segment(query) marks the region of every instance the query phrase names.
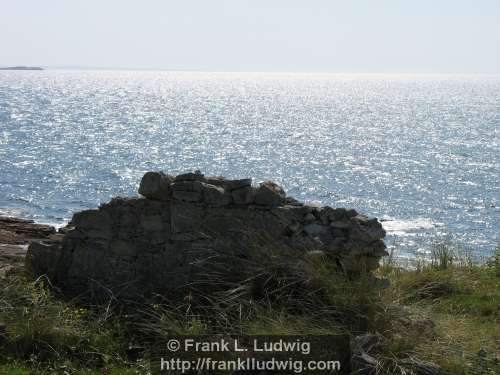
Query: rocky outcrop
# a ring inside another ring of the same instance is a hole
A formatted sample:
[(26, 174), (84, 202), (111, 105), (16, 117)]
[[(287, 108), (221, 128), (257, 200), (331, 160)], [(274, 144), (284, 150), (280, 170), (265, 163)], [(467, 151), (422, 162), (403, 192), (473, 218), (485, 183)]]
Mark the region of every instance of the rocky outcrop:
[(28, 244), (35, 240), (48, 238), (56, 232), (54, 228), (47, 225), (36, 224), (31, 220), (27, 220), (10, 217), (0, 217), (0, 279), (11, 273), (21, 268), (25, 257)]
[(0, 216), (0, 243), (5, 244), (28, 244), (33, 239), (39, 239), (48, 237), (50, 235), (56, 233), (55, 228), (47, 225), (37, 224), (34, 221), (10, 217), (4, 217)]
[(260, 247), (279, 248), (293, 256), (298, 252), (318, 253), (336, 264), (347, 274), (354, 275), (376, 269), (381, 257), (387, 254), (383, 240), (385, 233), (377, 219), (364, 216), (351, 209), (309, 206), (288, 197), (280, 186), (272, 182), (265, 182), (253, 187), (251, 179), (227, 180), (221, 177), (207, 177), (197, 171), (173, 176), (159, 172), (149, 172), (144, 175), (138, 191), (145, 198), (116, 198), (96, 209), (76, 213), (67, 227), (63, 228), (60, 237), (30, 245), (26, 265), (36, 275), (46, 273), (62, 288), (73, 293), (91, 290), (97, 294), (109, 291), (126, 298), (182, 287), (191, 283), (195, 273), (203, 269), (203, 264), (209, 259), (233, 256), (248, 258), (254, 257)]

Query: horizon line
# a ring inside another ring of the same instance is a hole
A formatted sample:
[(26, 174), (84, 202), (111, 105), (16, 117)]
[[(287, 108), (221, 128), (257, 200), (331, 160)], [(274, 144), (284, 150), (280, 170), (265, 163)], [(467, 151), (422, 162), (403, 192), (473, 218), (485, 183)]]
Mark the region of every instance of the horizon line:
[(385, 71), (332, 71), (284, 70), (228, 70), (212, 69), (164, 68), (142, 67), (97, 66), (89, 65), (39, 65), (31, 64), (27, 65), (19, 64), (6, 65), (2, 64), (0, 68), (24, 66), (33, 67), (40, 67), (46, 70), (91, 70), (114, 71), (136, 71), (179, 72), (208, 73), (257, 73), (290, 74), (324, 74), (347, 75), (353, 74), (370, 75), (494, 75), (500, 75), (500, 72), (449, 72), (427, 71), (395, 71), (391, 72)]

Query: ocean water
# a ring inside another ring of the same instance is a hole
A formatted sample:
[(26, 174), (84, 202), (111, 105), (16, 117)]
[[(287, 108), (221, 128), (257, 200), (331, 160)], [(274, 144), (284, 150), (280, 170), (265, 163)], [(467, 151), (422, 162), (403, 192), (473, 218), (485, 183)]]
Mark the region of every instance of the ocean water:
[(500, 221), (500, 76), (348, 75), (115, 71), (48, 71), (38, 72), (0, 71), (0, 214), (9, 214), (62, 225), (77, 211), (94, 207), (114, 196), (134, 196), (143, 172), (162, 169), (172, 173), (199, 168), (205, 173), (232, 177), (253, 177), (256, 182), (271, 179), (283, 185), (289, 194), (301, 200), (318, 201), (329, 205), (355, 208), (359, 211), (380, 218), (388, 232), (387, 243), (399, 257), (425, 257), (434, 241), (450, 240), (470, 249), (477, 255), (489, 254), (499, 241)]

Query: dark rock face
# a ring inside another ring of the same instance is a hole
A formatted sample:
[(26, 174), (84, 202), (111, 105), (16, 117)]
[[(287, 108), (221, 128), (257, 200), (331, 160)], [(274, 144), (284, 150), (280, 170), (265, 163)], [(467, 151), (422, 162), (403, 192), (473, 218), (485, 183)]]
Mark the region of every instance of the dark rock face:
[(298, 251), (323, 256), (339, 265), (346, 273), (357, 274), (374, 270), (382, 256), (387, 255), (383, 241), (385, 233), (378, 221), (357, 214), (354, 210), (326, 207), (310, 207), (286, 196), (282, 188), (271, 182), (262, 183), (259, 187), (252, 186), (249, 179), (228, 181), (221, 177), (206, 177), (198, 171), (173, 177), (159, 172), (147, 172), (141, 181), (139, 192), (146, 198), (116, 198), (96, 209), (77, 213), (58, 239), (30, 245), (27, 266), (35, 275), (46, 274), (60, 287), (72, 293), (79, 293), (92, 289), (97, 295), (105, 290), (129, 298), (181, 287), (190, 283), (205, 261), (214, 256), (230, 256), (252, 257), (256, 248), (273, 245), (289, 250), (291, 255)]

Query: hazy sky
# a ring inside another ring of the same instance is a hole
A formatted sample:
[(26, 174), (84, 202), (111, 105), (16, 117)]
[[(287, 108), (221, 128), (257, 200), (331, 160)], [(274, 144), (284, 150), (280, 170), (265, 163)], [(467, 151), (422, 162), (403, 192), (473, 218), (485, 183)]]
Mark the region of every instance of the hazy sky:
[(0, 0), (0, 65), (84, 66), (101, 67), (235, 71), (388, 72), (500, 73), (500, 0), (299, 0)]

